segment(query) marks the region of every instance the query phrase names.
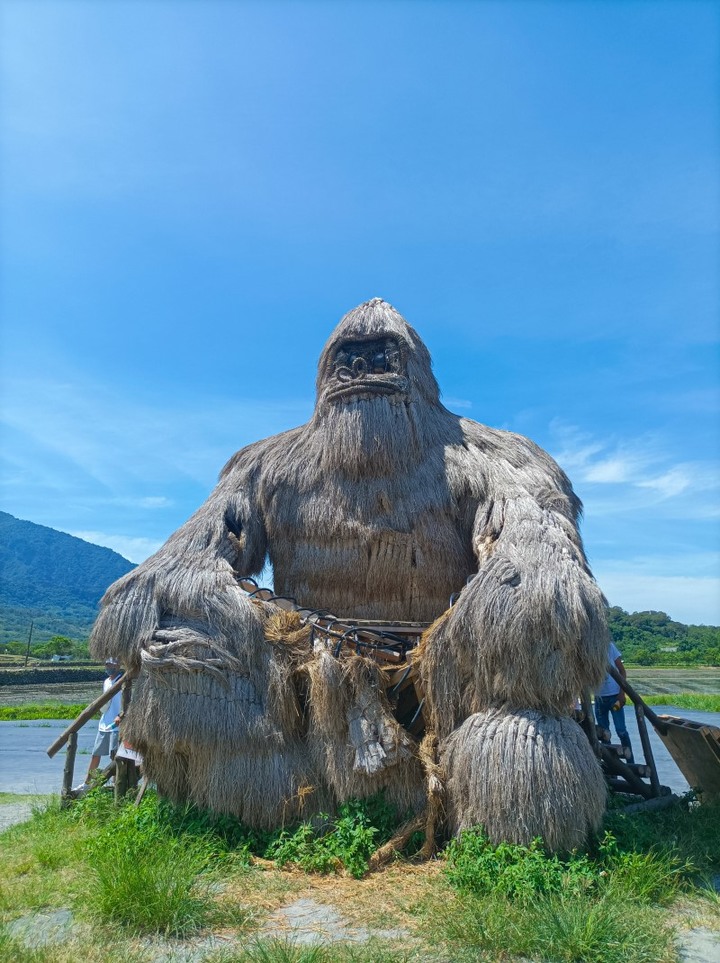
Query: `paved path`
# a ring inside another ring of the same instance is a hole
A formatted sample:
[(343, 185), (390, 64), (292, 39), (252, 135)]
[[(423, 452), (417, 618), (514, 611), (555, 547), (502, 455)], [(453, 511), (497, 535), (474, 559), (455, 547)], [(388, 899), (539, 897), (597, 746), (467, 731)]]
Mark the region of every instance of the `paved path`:
[(32, 812), (33, 804), (29, 802), (14, 803), (0, 804), (0, 832), (15, 824), (23, 822), (30, 818)]

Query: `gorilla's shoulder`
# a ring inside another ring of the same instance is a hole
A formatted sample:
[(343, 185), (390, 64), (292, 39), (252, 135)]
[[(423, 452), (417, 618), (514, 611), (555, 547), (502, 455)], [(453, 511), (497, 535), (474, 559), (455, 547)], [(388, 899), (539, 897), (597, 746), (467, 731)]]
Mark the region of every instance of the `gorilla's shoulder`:
[(514, 432), (490, 427), (463, 417), (460, 421), (465, 446), (481, 453), (489, 459), (502, 459), (515, 469), (522, 470), (539, 471), (546, 475), (556, 485), (564, 490), (571, 490), (571, 485), (565, 473), (552, 456), (529, 438)]
[(236, 452), (229, 460), (223, 468), (220, 474), (221, 480), (231, 474), (243, 474), (258, 471), (267, 460), (275, 458), (285, 453), (291, 449), (307, 427), (303, 425), (252, 443)]

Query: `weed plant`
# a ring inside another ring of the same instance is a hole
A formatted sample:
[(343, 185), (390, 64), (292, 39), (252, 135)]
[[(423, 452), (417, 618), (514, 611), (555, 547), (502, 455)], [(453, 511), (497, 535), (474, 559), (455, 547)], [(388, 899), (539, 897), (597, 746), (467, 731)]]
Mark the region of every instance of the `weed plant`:
[(610, 832), (606, 832), (597, 845), (595, 854), (573, 852), (563, 858), (544, 851), (542, 840), (537, 838), (527, 846), (505, 843), (493, 847), (482, 828), (465, 831), (458, 840), (451, 841), (446, 850), (447, 877), (451, 884), (463, 892), (481, 896), (495, 895), (529, 905), (542, 896), (576, 897), (607, 894), (613, 891), (630, 894), (635, 903), (666, 903), (672, 900), (693, 867), (686, 861), (682, 861), (671, 849), (640, 852), (633, 849), (623, 850)]
[[(440, 936), (454, 944), (495, 953), (508, 952), (540, 959), (596, 963), (653, 963), (673, 958), (671, 930), (664, 924), (660, 906), (670, 904), (681, 890), (685, 890), (696, 867), (667, 835), (661, 845), (653, 814), (642, 814), (623, 826), (621, 841), (608, 830), (587, 853), (574, 852), (563, 856), (545, 853), (540, 838), (525, 846), (504, 843), (493, 847), (482, 829), (469, 830), (450, 843), (445, 852), (447, 882), (460, 893), (433, 928)], [(639, 846), (637, 831), (640, 825), (646, 828)]]
[(343, 869), (356, 879), (367, 874), (370, 857), (376, 849), (390, 838), (398, 824), (397, 812), (379, 795), (365, 800), (352, 800), (339, 806), (338, 816), (331, 822), (327, 815), (320, 816), (318, 821), (304, 823), (293, 832), (283, 832), (267, 846), (265, 856), (274, 859), (281, 866), (293, 863), (306, 871), (325, 873)]

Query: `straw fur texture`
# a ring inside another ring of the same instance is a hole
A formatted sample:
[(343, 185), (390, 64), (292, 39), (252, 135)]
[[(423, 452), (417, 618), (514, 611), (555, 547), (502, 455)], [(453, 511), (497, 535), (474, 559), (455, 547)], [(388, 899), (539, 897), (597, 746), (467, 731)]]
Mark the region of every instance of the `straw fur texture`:
[[(419, 746), (394, 720), (375, 666), (356, 654), (337, 657), (320, 643), (313, 647), (296, 624), (280, 624), (272, 606), (251, 601), (238, 587), (236, 577), (257, 574), (268, 559), (273, 565), (275, 592), (347, 619), (435, 622), (416, 657), (427, 698), (426, 719), (453, 767), (484, 751), (485, 729), (474, 724), (472, 738), (459, 738), (465, 720), (495, 709), (510, 719), (529, 709), (548, 717), (564, 712), (578, 693), (602, 679), (608, 643), (604, 600), (588, 569), (577, 525), (581, 506), (561, 468), (530, 440), (455, 416), (441, 405), (428, 351), (413, 328), (386, 302), (374, 298), (344, 316), (319, 357), (316, 410), (306, 425), (250, 445), (231, 457), (208, 501), (150, 559), (108, 589), (90, 642), (95, 657), (115, 656), (142, 672), (127, 726), (129, 735), (148, 756), (148, 771), (176, 799), (189, 796), (257, 826), (304, 806), (384, 790), (416, 813), (426, 804)], [(527, 759), (529, 741), (519, 739), (513, 764), (493, 777), (497, 796), (526, 777), (535, 792), (550, 792)], [(547, 824), (555, 839), (563, 838), (555, 822), (591, 826), (604, 795), (590, 775), (588, 795), (575, 793), (578, 817), (558, 803), (559, 816)], [(560, 724), (545, 752), (551, 768), (561, 758), (569, 730)], [(513, 811), (507, 836), (534, 819)], [(457, 779), (447, 782), (449, 812), (459, 811), (452, 798)], [(548, 813), (554, 806), (549, 796), (532, 810)], [(467, 811), (484, 812), (485, 798), (478, 796)], [(577, 778), (589, 769), (578, 761)]]
[(568, 851), (584, 844), (589, 831), (598, 827), (604, 811), (606, 789), (603, 775), (587, 738), (578, 725), (571, 718), (555, 718), (533, 710), (507, 712), (496, 708), (470, 716), (441, 746), (440, 761), (446, 773), (447, 816), (452, 831), (456, 833), (477, 824), (484, 825), (491, 841), (497, 844), (502, 841), (525, 844), (540, 835), (550, 849)]

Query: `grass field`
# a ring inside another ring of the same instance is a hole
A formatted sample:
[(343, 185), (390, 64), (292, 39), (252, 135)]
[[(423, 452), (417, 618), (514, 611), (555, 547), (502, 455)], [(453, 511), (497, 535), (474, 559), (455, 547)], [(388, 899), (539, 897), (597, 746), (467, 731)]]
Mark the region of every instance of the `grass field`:
[[(676, 938), (689, 926), (720, 930), (720, 900), (705, 883), (720, 868), (717, 809), (684, 805), (660, 812), (625, 816), (610, 812), (605, 832), (586, 851), (558, 859), (545, 854), (540, 845), (491, 847), (481, 832), (470, 832), (438, 858), (422, 864), (403, 857), (384, 870), (355, 880), (378, 837), (362, 805), (323, 830), (267, 834), (251, 833), (226, 818), (213, 821), (197, 811), (168, 808), (149, 793), (139, 808), (129, 802), (116, 808), (110, 795), (98, 790), (65, 811), (54, 802), (39, 807), (31, 821), (2, 833), (0, 848), (0, 959), (22, 963), (102, 963), (109, 958), (126, 963), (193, 959), (193, 963), (484, 963), (528, 960), (567, 963), (673, 963), (677, 958)], [(30, 949), (27, 941), (58, 917), (68, 925), (53, 941)], [(302, 916), (302, 943), (291, 939)]]

